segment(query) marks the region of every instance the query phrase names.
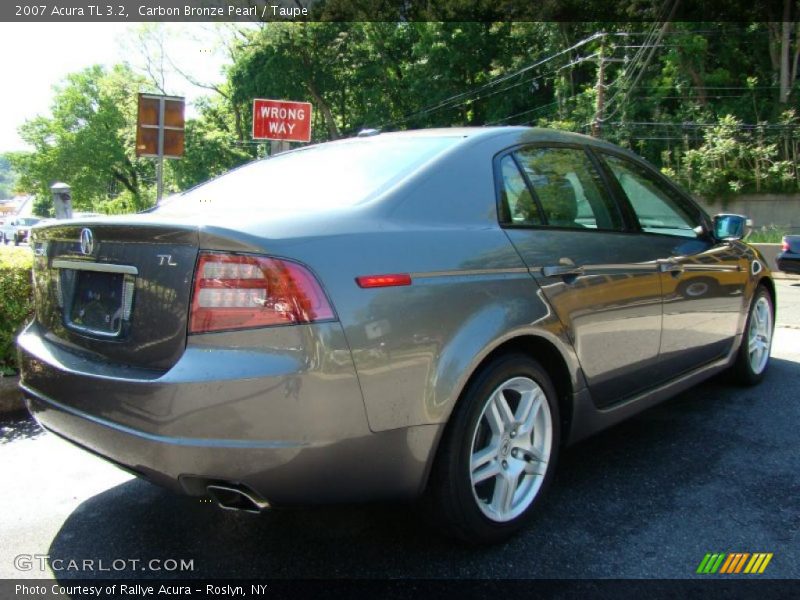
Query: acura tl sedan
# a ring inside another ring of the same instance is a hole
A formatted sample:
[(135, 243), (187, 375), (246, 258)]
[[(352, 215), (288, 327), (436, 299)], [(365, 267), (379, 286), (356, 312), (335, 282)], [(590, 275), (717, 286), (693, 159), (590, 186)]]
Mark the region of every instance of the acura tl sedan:
[(142, 477), (187, 495), (211, 497), (224, 508), (246, 510), (319, 503), (419, 498), (447, 532), (473, 542), (498, 542), (527, 524), (551, 480), (561, 448), (643, 410), (724, 370), (746, 385), (760, 382), (767, 368), (774, 323), (775, 289), (763, 257), (743, 242), (745, 217), (734, 215), (707, 216), (689, 196), (634, 154), (590, 137), (539, 129), (504, 127), (375, 134), (306, 147), (252, 163), (169, 199), (146, 214), (52, 224), (33, 230), (36, 317), (18, 338), (23, 390), (31, 411), (44, 427)]

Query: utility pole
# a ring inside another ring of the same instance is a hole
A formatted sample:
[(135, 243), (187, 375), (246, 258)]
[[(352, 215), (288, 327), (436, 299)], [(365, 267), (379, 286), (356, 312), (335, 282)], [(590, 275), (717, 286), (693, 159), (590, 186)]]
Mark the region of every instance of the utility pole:
[(606, 61), (604, 57), (605, 39), (605, 33), (603, 33), (601, 38), (600, 47), (598, 53), (598, 65), (596, 89), (596, 103), (594, 120), (592, 126), (592, 136), (600, 138), (601, 134), (602, 124), (604, 111), (606, 86), (605, 83), (605, 67)]

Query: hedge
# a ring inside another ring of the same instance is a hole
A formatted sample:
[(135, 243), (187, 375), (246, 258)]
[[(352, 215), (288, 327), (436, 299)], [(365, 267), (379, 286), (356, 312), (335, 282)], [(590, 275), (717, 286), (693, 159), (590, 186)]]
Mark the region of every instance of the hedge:
[(5, 248), (0, 249), (0, 376), (14, 374), (17, 370), (15, 338), (21, 328), (33, 314), (33, 295), (31, 275), (32, 261), (32, 254), (29, 248)]

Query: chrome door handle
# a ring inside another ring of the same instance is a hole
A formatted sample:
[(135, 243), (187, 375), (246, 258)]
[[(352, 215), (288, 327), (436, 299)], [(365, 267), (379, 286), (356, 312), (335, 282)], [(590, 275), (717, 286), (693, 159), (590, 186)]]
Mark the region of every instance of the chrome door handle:
[(553, 265), (551, 266), (546, 266), (541, 269), (543, 276), (548, 277), (560, 276), (563, 277), (577, 277), (585, 274), (583, 267), (572, 265)]
[(670, 261), (662, 261), (664, 262), (659, 262), (658, 269), (660, 273), (670, 273), (675, 276), (679, 275), (684, 272), (684, 267), (682, 264)]

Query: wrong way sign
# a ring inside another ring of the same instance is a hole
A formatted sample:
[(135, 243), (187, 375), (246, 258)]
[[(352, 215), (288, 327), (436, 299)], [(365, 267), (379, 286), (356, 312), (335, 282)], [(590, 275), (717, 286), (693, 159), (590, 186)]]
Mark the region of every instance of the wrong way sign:
[(253, 139), (305, 142), (310, 141), (312, 107), (311, 103), (268, 99), (254, 99), (253, 106)]

